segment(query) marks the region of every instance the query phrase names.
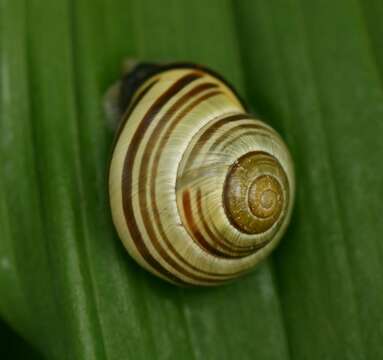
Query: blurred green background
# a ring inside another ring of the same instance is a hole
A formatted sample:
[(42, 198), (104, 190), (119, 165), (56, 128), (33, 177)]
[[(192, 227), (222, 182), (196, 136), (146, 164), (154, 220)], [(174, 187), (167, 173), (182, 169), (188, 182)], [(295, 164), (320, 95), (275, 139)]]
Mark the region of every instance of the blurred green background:
[[(383, 359), (383, 222), (381, 218), (383, 194), (383, 2), (379, 0), (145, 0), (0, 0), (0, 315), (14, 330), (0, 323), (0, 359), (298, 359)], [(104, 91), (119, 76), (121, 60), (126, 56), (153, 61), (194, 61), (212, 67), (234, 84), (254, 110), (280, 132), (290, 147), (296, 164), (297, 200), (292, 223), (280, 247), (252, 274), (230, 285), (212, 289), (182, 289), (166, 284), (143, 271), (128, 257), (113, 229), (107, 201), (106, 172), (113, 135), (107, 130), (101, 104)]]

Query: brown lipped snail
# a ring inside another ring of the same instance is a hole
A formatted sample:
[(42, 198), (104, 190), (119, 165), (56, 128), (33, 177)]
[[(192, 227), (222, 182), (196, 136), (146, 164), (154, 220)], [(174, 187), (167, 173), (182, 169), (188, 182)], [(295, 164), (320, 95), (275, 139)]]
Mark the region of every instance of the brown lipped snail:
[(112, 217), (119, 236), (131, 256), (148, 271), (170, 282), (183, 285), (219, 285), (248, 272), (274, 249), (285, 231), (290, 219), (294, 201), (295, 183), (291, 156), (283, 140), (270, 126), (248, 114), (237, 94), (230, 85), (217, 74), (205, 67), (185, 63), (166, 65), (140, 64), (122, 78), (118, 84), (112, 87), (107, 98), (108, 112), (120, 119), (109, 170), (109, 192)]

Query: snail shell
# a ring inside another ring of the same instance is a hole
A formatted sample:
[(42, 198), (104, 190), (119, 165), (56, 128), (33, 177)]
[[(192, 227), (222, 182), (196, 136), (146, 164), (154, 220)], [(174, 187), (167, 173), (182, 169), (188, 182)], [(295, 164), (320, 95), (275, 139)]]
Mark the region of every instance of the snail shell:
[(271, 127), (248, 114), (235, 92), (222, 78), (210, 70), (194, 65), (181, 65), (167, 66), (142, 65), (125, 78), (121, 86), (120, 103), (128, 103), (117, 134), (110, 166), (109, 179), (110, 202), (113, 220), (120, 238), (128, 251), (137, 262), (154, 274), (172, 283), (210, 286), (223, 283), (246, 273), (269, 254), (278, 243), (289, 221), (294, 200), (294, 178), (292, 161), (288, 150), (282, 139)]

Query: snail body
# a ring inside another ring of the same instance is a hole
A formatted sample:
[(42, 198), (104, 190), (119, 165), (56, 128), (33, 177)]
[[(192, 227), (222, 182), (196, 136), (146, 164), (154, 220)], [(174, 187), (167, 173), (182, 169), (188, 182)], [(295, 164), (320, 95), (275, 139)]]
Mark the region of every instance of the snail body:
[(232, 88), (216, 74), (204, 68), (186, 64), (160, 67), (148, 66), (126, 75), (127, 90), (121, 86), (119, 105), (123, 114), (113, 150), (109, 173), (109, 189), (112, 218), (120, 238), (131, 256), (147, 270), (172, 283), (208, 286), (222, 284), (249, 271), (272, 251), (282, 236), (290, 219), (294, 198), (294, 178), (292, 161), (288, 149), (279, 135), (268, 125), (247, 114), (242, 103)]

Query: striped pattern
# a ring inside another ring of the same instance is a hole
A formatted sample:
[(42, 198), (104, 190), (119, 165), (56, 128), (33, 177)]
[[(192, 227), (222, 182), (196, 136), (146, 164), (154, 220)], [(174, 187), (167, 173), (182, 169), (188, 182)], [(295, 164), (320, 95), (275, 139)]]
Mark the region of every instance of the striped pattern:
[(126, 113), (115, 143), (109, 174), (110, 198), (113, 220), (120, 237), (131, 255), (143, 266), (156, 275), (177, 284), (212, 285), (227, 281), (249, 270), (272, 250), (283, 233), (290, 216), (293, 195), (285, 196), (289, 201), (285, 202), (282, 213), (272, 227), (263, 233), (249, 234), (235, 227), (224, 208), (223, 199), (226, 178), (231, 168), (241, 156), (250, 152), (259, 151), (270, 154), (277, 159), (287, 178), (280, 182), (284, 187), (284, 194), (293, 194), (294, 182), (289, 154), (279, 136), (269, 127), (244, 113), (242, 105), (227, 85), (209, 73), (193, 68), (169, 69), (151, 78), (141, 86)]

